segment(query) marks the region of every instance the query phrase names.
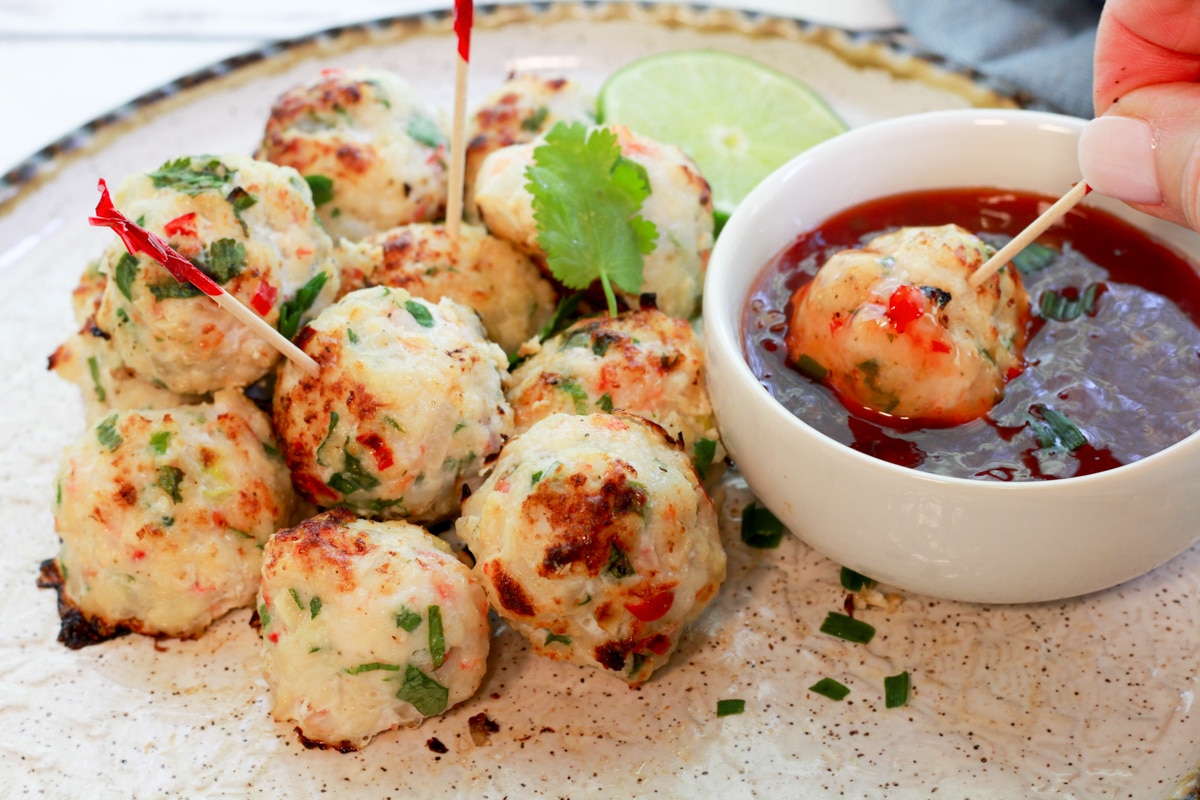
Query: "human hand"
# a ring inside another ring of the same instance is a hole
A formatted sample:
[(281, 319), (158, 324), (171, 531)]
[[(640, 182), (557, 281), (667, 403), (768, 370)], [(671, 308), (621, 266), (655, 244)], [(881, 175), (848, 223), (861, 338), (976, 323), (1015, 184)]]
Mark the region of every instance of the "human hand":
[(1094, 105), (1097, 117), (1085, 127), (1079, 146), (1079, 160), (1084, 180), (1099, 193), (1116, 197), (1147, 213), (1200, 231), (1200, 5), (1193, 0), (1106, 0), (1099, 25), (1094, 64)]

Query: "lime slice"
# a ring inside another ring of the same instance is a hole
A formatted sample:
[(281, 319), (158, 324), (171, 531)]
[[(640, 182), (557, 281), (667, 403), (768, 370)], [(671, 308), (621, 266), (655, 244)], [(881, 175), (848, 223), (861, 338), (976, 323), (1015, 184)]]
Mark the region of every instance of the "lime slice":
[(846, 130), (847, 126), (818, 94), (802, 82), (751, 59), (720, 51), (684, 50), (649, 56), (624, 66), (609, 77), (598, 96), (601, 123), (623, 125), (644, 136), (677, 146), (694, 159), (712, 188), (717, 216), (727, 215), (766, 176), (803, 150)]

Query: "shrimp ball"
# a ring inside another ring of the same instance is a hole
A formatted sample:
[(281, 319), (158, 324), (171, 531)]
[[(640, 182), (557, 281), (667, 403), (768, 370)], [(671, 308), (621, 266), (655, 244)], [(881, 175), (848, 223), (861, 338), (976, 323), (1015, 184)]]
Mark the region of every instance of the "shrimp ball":
[(531, 258), (477, 226), (462, 225), (457, 238), (452, 239), (443, 224), (416, 223), (372, 236), (357, 243), (343, 242), (338, 250), (343, 279), (343, 291), (378, 285), (404, 288), (415, 296), (435, 302), (445, 296), (478, 311), (488, 337), (512, 354), (548, 320), (555, 308), (556, 291)]
[(296, 343), (320, 364), (320, 376), (313, 378), (288, 361), (281, 367), (275, 388), (274, 419), (296, 487), (304, 497), (319, 506), (345, 505), (366, 516), (432, 523), (449, 518), (458, 508), (462, 489), (512, 432), (512, 413), (503, 391), (508, 378), (507, 358), (499, 346), (486, 340), (476, 313), (448, 298), (436, 303), (416, 298), (403, 289), (376, 287), (352, 292), (325, 311), (298, 335)]
[(478, 561), (474, 567), (494, 609), (542, 655), (606, 670), (636, 687), (669, 660), (685, 626), (698, 617), (724, 581), (726, 558), (719, 538), (716, 512), (685, 453), (663, 429), (639, 416), (617, 414), (551, 415), (506, 444), (483, 486), (466, 500), (456, 530)]
[(354, 70), (324, 69), (316, 80), (283, 93), (272, 106), (258, 154), (260, 158), (295, 168), (317, 188), (318, 212), (330, 235), (353, 240), (400, 225), (437, 219), (444, 214), (447, 199), (446, 128), (409, 83), (390, 71), (362, 68)]
[(58, 477), (54, 515), (62, 546), (50, 569), (60, 592), (61, 641), (75, 648), (127, 632), (167, 637), (194, 638), (219, 616), (252, 602), (260, 581), (261, 548), (271, 534), (290, 522), (295, 500), (286, 468), (274, 443), (269, 418), (236, 390), (218, 392), (210, 403), (162, 410), (115, 412), (90, 428), (65, 451)]
[(159, 409), (198, 403), (204, 398), (197, 395), (182, 395), (164, 388), (132, 371), (122, 361), (112, 337), (101, 331), (89, 317), (83, 327), (56, 349), (49, 359), (49, 368), (65, 380), (76, 385), (80, 390), (87, 422), (93, 424), (113, 410), (148, 409)]
[[(183, 157), (127, 180), (113, 197), (120, 211), (163, 239), (244, 304), (252, 308), (271, 325), (278, 325), (283, 317), (307, 311), (313, 313), (333, 301), (338, 285), (332, 243), (315, 216), (309, 188), (295, 171), (240, 155)], [(196, 394), (247, 386), (264, 376), (280, 358), (279, 353), (259, 335), (189, 284), (180, 283), (149, 257), (129, 254), (115, 238), (102, 257), (99, 269), (106, 279), (95, 323), (114, 340), (122, 362), (139, 375), (179, 394)]]
[(523, 432), (539, 420), (554, 413), (584, 414), (617, 409), (644, 416), (660, 425), (674, 437), (681, 438), (687, 451), (695, 457), (697, 446), (713, 448), (703, 459), (720, 458), (715, 419), (705, 384), (703, 352), (698, 336), (687, 321), (673, 318), (653, 309), (624, 313), (614, 319), (606, 315), (580, 320), (536, 348), (536, 353), (514, 370), (508, 396), (514, 410), (517, 433)]
[(974, 289), (967, 281), (993, 252), (986, 243), (956, 225), (947, 226), (906, 228), (874, 238), (863, 249), (838, 252), (823, 265), (813, 280), (793, 294), (786, 340), (790, 361), (803, 371), (823, 381), (849, 405), (929, 426), (953, 426), (986, 414), (1003, 395), (1006, 382), (1022, 371), (1031, 307), (1018, 272), (1010, 264)]
[(306, 746), (332, 747), (344, 752), (364, 747), (376, 733), (402, 726), (414, 726), (472, 697), (485, 675), (490, 633), (486, 595), (468, 567), (455, 556), (449, 546), (420, 527), (404, 521), (375, 522), (356, 519), (349, 510), (335, 508), (272, 536), (265, 548), (259, 606), (266, 679), (273, 697), (273, 715), (281, 722), (294, 721)]
[[(710, 188), (694, 163), (677, 148), (636, 134), (622, 126), (610, 126), (623, 155), (645, 169), (650, 189), (639, 214), (655, 226), (658, 234), (655, 249), (644, 257), (643, 284), (638, 292), (621, 295), (629, 308), (641, 308), (640, 294), (654, 293), (657, 307), (671, 317), (689, 318), (696, 312), (713, 240), (713, 208)], [(491, 153), (482, 163), (475, 184), (475, 204), (484, 223), (494, 234), (513, 243), (519, 249), (544, 260), (545, 255), (537, 241), (538, 232), (525, 172), (534, 161), (534, 153), (542, 138), (533, 142), (509, 146)]]
[(592, 92), (578, 82), (564, 77), (547, 78), (533, 73), (519, 73), (511, 76), (482, 102), (468, 122), (465, 175), (467, 194), (465, 206), (469, 212), (473, 207), (473, 185), (480, 166), (488, 154), (505, 146), (531, 141), (561, 121), (595, 124), (596, 100)]

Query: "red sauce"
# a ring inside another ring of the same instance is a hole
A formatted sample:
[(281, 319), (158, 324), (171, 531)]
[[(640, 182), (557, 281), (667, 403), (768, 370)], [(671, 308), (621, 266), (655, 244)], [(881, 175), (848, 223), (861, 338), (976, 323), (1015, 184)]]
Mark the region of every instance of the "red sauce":
[[(758, 276), (744, 313), (743, 339), (749, 364), (765, 387), (796, 415), (829, 436), (860, 451), (895, 464), (942, 474), (1002, 481), (1061, 478), (1100, 472), (1148, 456), (1200, 429), (1200, 274), (1178, 254), (1105, 212), (1079, 205), (1037, 241), (1057, 251), (1053, 263), (1023, 276), (1036, 316), (1042, 294), (1053, 291), (1067, 301), (1077, 300), (1093, 286), (1094, 308), (1066, 321), (1036, 317), (1027, 353), (1028, 368), (1008, 384), (1005, 398), (985, 418), (953, 428), (909, 430), (893, 426), (887, 418), (843, 407), (829, 390), (800, 374), (787, 362), (784, 341), (788, 301), (795, 290), (809, 282), (821, 264), (836, 251), (856, 247), (884, 232), (903, 226), (958, 224), (999, 247), (1031, 221), (1055, 198), (991, 189), (955, 189), (896, 195), (851, 208), (799, 238)], [(1074, 450), (1039, 444), (1031, 423), (1038, 421), (1034, 406), (1049, 406), (1072, 420), (1088, 441)], [(904, 317), (907, 298), (895, 298), (895, 314)]]

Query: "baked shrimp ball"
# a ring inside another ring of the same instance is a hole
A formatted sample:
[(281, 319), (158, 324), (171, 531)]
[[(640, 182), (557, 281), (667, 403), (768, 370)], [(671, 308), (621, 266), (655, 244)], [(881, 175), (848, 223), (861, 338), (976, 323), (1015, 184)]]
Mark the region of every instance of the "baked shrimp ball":
[(523, 432), (539, 420), (554, 413), (586, 414), (617, 409), (637, 414), (658, 423), (674, 437), (681, 437), (686, 450), (695, 457), (699, 445), (704, 463), (717, 456), (718, 435), (705, 383), (703, 352), (698, 336), (687, 321), (669, 317), (657, 310), (649, 309), (610, 317), (606, 315), (580, 320), (537, 347), (536, 352), (513, 371), (508, 397), (513, 408), (517, 432)]
[(468, 122), (465, 177), (467, 191), (466, 208), (471, 211), (475, 177), (484, 159), (493, 151), (511, 145), (531, 141), (561, 121), (594, 124), (596, 116), (596, 100), (592, 92), (578, 82), (564, 77), (545, 77), (532, 73), (520, 73), (511, 76), (481, 103)]
[(199, 403), (203, 398), (197, 395), (183, 395), (169, 390), (137, 374), (124, 364), (111, 337), (101, 331), (89, 317), (81, 329), (59, 346), (49, 358), (49, 368), (64, 379), (78, 386), (84, 404), (85, 418), (90, 425), (113, 410), (158, 409)]
[(446, 298), (436, 303), (416, 298), (404, 290), (375, 287), (352, 292), (325, 311), (298, 335), (296, 343), (320, 364), (320, 375), (313, 379), (288, 361), (281, 367), (275, 388), (274, 417), (294, 483), (302, 495), (319, 506), (345, 505), (366, 516), (432, 523), (448, 518), (457, 510), (463, 486), (477, 476), (485, 459), (496, 452), (512, 430), (512, 414), (502, 390), (508, 379), (506, 356), (498, 346), (486, 340), (476, 313)]
[(130, 631), (157, 636), (188, 638), (199, 636), (210, 623), (228, 611), (251, 604), (260, 581), (261, 548), (271, 534), (289, 522), (295, 500), (286, 468), (273, 441), (269, 418), (239, 392), (228, 390), (217, 393), (211, 403), (162, 410), (115, 412), (90, 428), (65, 451), (56, 486), (55, 525), (63, 543), (52, 568), (60, 593), (61, 641), (76, 647)]
[(281, 722), (294, 721), (305, 744), (348, 751), (364, 747), (376, 733), (402, 726), (416, 726), (426, 717), (438, 715), (473, 696), (485, 675), (490, 635), (486, 595), (476, 579), (444, 542), (406, 521), (377, 522), (358, 520), (347, 509), (334, 509), (272, 536), (265, 548), (259, 608), (266, 679), (273, 697), (273, 715)]
[(286, 91), (272, 107), (258, 155), (267, 160), (295, 168), (313, 184), (321, 218), (331, 236), (356, 239), (403, 224), (443, 217), (447, 200), (446, 129), (437, 116), (406, 80), (389, 71), (362, 68), (354, 70), (324, 69), (315, 81)]
[(861, 249), (838, 252), (823, 265), (813, 280), (793, 294), (786, 337), (789, 358), (799, 369), (827, 383), (847, 404), (923, 425), (946, 426), (963, 423), (986, 413), (1003, 395), (1006, 382), (1021, 371), (1030, 315), (1029, 300), (1017, 271), (1010, 264), (975, 289), (967, 281), (993, 252), (988, 245), (959, 226), (905, 228), (873, 239)]
[[(713, 240), (713, 208), (710, 188), (694, 163), (677, 148), (637, 135), (622, 126), (610, 126), (625, 157), (644, 167), (651, 191), (640, 211), (642, 217), (655, 225), (658, 234), (655, 249), (644, 257), (643, 284), (639, 292), (622, 296), (629, 308), (641, 308), (641, 293), (654, 293), (657, 307), (671, 317), (689, 318), (696, 312)], [(533, 163), (535, 149), (542, 143), (540, 138), (534, 142), (505, 147), (489, 155), (481, 165), (475, 184), (475, 204), (483, 221), (492, 232), (527, 253), (544, 259), (544, 254), (537, 241), (538, 230), (533, 214), (532, 197), (526, 188), (526, 168)]]
[(556, 291), (530, 257), (478, 226), (462, 225), (457, 238), (451, 238), (443, 224), (415, 223), (372, 236), (356, 243), (342, 242), (338, 250), (343, 279), (343, 291), (379, 285), (404, 288), (413, 295), (435, 302), (446, 296), (475, 310), (480, 316), (487, 335), (509, 353), (513, 353), (549, 319), (555, 309)]
[(621, 414), (553, 415), (544, 419), (506, 445), (483, 486), (466, 500), (456, 529), (477, 560), (475, 568), (494, 609), (542, 655), (607, 670), (636, 687), (671, 657), (685, 625), (697, 618), (724, 581), (726, 558), (720, 542), (715, 509), (684, 452), (660, 427), (638, 416)]
[[(282, 329), (287, 318), (306, 311), (314, 313), (334, 299), (339, 278), (332, 262), (333, 244), (316, 219), (308, 186), (295, 171), (240, 155), (184, 157), (128, 179), (114, 195), (116, 208), (165, 240), (246, 306)], [(279, 359), (279, 353), (260, 336), (190, 285), (176, 281), (167, 270), (146, 256), (134, 256), (115, 238), (102, 257), (99, 269), (107, 278), (96, 318), (97, 327), (112, 336), (123, 363), (143, 377), (174, 392), (198, 394), (246, 386), (264, 376)]]

